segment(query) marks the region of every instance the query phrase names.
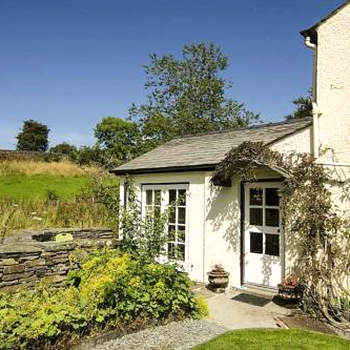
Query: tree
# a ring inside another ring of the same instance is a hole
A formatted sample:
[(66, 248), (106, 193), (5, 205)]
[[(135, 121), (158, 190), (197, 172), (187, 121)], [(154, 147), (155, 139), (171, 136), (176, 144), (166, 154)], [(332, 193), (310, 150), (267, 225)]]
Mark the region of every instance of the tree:
[(31, 119), (23, 121), (22, 131), (18, 133), (17, 138), (18, 142), (17, 143), (17, 151), (34, 151), (45, 152), (48, 148), (48, 136), (50, 129), (45, 125)]
[(68, 144), (67, 142), (63, 142), (63, 143), (58, 144), (55, 146), (50, 148), (50, 152), (54, 153), (58, 153), (68, 155), (72, 154), (72, 153), (77, 151), (77, 148), (73, 145)]
[(82, 166), (83, 165), (92, 165), (94, 164), (103, 165), (103, 157), (102, 152), (98, 146), (81, 146), (77, 151), (72, 153), (70, 157), (70, 158), (78, 164)]
[(145, 145), (149, 149), (174, 137), (202, 132), (229, 129), (248, 125), (258, 120), (259, 116), (247, 110), (242, 103), (233, 100), (225, 96), (226, 89), (232, 85), (219, 75), (228, 68), (228, 59), (221, 50), (212, 43), (208, 44), (201, 42), (184, 46), (182, 50), (182, 56), (179, 60), (172, 55), (159, 56), (155, 54), (150, 55), (151, 63), (145, 66), (146, 80), (145, 87), (148, 92), (146, 103), (139, 106), (133, 104), (130, 109), (130, 117), (137, 120), (141, 129)]
[(139, 146), (141, 138), (138, 126), (135, 122), (121, 118), (118, 118), (109, 116), (102, 119), (102, 121), (96, 125), (94, 132), (97, 139), (97, 146), (103, 150), (106, 156), (112, 157), (117, 160), (120, 164), (132, 159), (139, 153)]
[(312, 112), (313, 108), (312, 103), (312, 98), (310, 94), (307, 96), (303, 97), (299, 97), (292, 101), (295, 106), (296, 106), (296, 110), (292, 114), (288, 115), (284, 118), (288, 119), (286, 120), (299, 119), (312, 116)]

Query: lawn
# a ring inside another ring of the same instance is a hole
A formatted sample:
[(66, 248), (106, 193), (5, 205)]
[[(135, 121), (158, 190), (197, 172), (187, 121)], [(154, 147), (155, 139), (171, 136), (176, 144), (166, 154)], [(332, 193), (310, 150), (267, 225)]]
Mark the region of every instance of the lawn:
[(229, 332), (223, 335), (218, 337), (207, 343), (198, 346), (192, 349), (195, 350), (233, 350), (237, 349), (252, 350), (304, 350), (341, 350), (350, 349), (350, 342), (347, 341), (335, 336), (326, 335), (319, 333), (292, 329), (294, 330), (242, 330)]
[(88, 176), (60, 176), (44, 174), (34, 175), (29, 175), (18, 174), (14, 175), (6, 175), (0, 176), (0, 198), (19, 199), (42, 198), (47, 198), (48, 191), (54, 192), (61, 199), (72, 199), (79, 192), (81, 188), (87, 185), (90, 180)]

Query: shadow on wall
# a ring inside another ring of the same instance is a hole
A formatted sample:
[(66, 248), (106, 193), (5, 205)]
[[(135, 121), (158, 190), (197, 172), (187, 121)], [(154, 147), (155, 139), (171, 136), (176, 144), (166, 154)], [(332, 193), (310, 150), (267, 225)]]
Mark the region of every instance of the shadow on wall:
[[(207, 213), (206, 220), (211, 226), (214, 235), (218, 235), (218, 238), (222, 236), (227, 244), (226, 252), (236, 254), (240, 253), (241, 225), (240, 194), (240, 188), (235, 180), (232, 184), (236, 184), (237, 188), (233, 187), (221, 187), (210, 184), (210, 195), (207, 200), (206, 204), (209, 209)], [(263, 276), (262, 285), (271, 285), (272, 269), (273, 262), (270, 257), (261, 256), (262, 262), (261, 267), (262, 271), (260, 272)], [(220, 261), (220, 252), (218, 250), (216, 258)]]
[(272, 273), (272, 265), (274, 261), (273, 260), (277, 261), (276, 260), (278, 259), (274, 259), (270, 256), (262, 255), (261, 260), (262, 258), (262, 269), (263, 279), (262, 283), (264, 286), (268, 286), (272, 285), (271, 281)]
[(210, 184), (210, 196), (208, 197), (206, 205), (209, 210), (206, 216), (206, 221), (210, 224), (214, 234), (223, 236), (227, 244), (227, 251), (235, 253), (239, 253), (240, 249), (240, 212), (238, 192), (236, 196), (232, 187), (221, 187)]

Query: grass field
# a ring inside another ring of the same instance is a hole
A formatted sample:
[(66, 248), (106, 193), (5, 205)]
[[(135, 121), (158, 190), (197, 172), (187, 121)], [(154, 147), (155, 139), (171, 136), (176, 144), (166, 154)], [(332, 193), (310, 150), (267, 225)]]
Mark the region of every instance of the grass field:
[(92, 180), (88, 176), (66, 176), (44, 175), (4, 175), (0, 177), (0, 198), (16, 199), (47, 198), (49, 192), (52, 192), (58, 196), (58, 198), (68, 200), (73, 199), (76, 194)]
[(39, 198), (46, 199), (49, 192), (54, 193), (60, 199), (69, 200), (73, 200), (76, 194), (89, 183), (92, 174), (96, 173), (98, 170), (92, 167), (84, 169), (69, 161), (52, 162), (32, 161), (4, 161), (0, 162), (0, 198), (17, 199), (17, 200), (26, 199), (35, 199)]
[(350, 342), (335, 336), (331, 336), (319, 333), (293, 329), (294, 330), (242, 330), (229, 332), (212, 340), (207, 343), (198, 346), (192, 349), (194, 350), (273, 350), (346, 350), (350, 349)]
[[(92, 167), (88, 168), (82, 168), (69, 161), (52, 162), (34, 161), (1, 161), (0, 166), (0, 232), (10, 232), (25, 229), (32, 229), (54, 227), (96, 227), (107, 226), (113, 228), (116, 224), (116, 214), (110, 213), (104, 205), (98, 202), (88, 190), (91, 186), (93, 175), (103, 176), (103, 183), (117, 185), (117, 177), (103, 173), (98, 169)], [(80, 196), (84, 190), (84, 197)]]

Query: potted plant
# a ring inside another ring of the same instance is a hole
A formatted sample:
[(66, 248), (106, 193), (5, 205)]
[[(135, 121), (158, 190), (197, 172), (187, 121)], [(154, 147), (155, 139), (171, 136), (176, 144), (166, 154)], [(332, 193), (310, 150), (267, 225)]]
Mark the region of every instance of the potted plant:
[(281, 284), (278, 284), (278, 291), (279, 297), (285, 300), (292, 301), (299, 301), (302, 299), (303, 293), (303, 289), (296, 274), (294, 272), (287, 276), (286, 276)]
[(225, 271), (222, 265), (217, 264), (214, 267), (211, 271), (206, 274), (208, 274), (209, 288), (216, 292), (224, 292), (227, 286), (228, 286), (229, 278), (229, 273)]

